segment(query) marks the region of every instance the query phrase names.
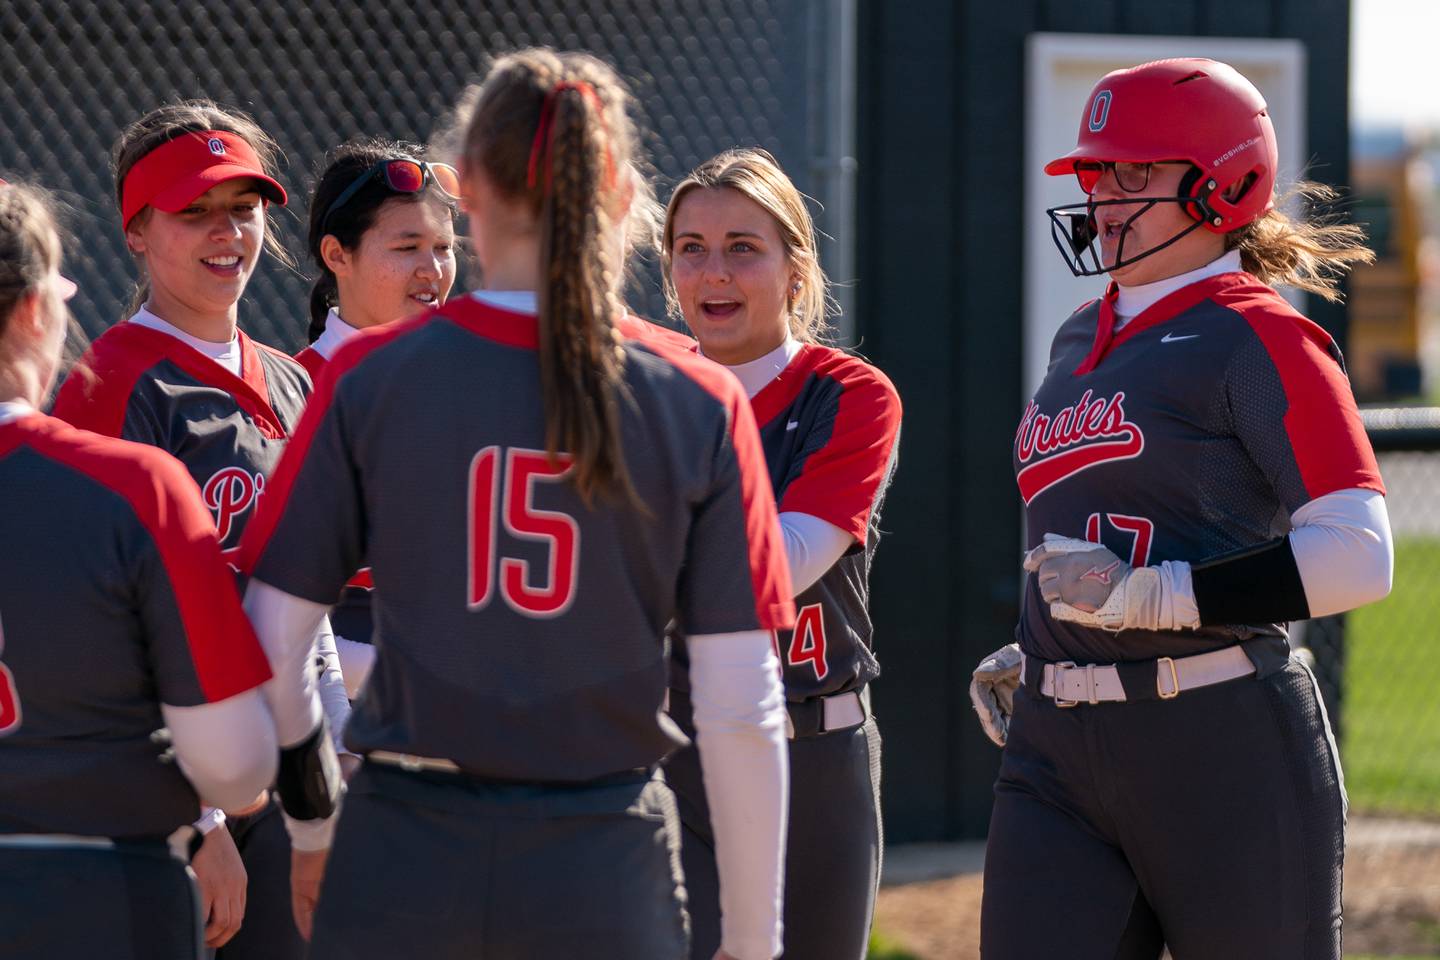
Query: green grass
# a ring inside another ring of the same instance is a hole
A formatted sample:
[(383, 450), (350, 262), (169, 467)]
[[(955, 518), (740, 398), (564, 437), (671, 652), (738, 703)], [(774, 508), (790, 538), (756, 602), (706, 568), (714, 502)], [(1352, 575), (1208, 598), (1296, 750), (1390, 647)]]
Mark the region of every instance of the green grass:
[(867, 951), (867, 960), (920, 960), (916, 955), (896, 944), (882, 933), (878, 931), (872, 930)]
[(1394, 587), (1387, 599), (1349, 614), (1347, 620), (1341, 752), (1352, 809), (1362, 812), (1440, 816), (1440, 539), (1412, 538), (1397, 541)]

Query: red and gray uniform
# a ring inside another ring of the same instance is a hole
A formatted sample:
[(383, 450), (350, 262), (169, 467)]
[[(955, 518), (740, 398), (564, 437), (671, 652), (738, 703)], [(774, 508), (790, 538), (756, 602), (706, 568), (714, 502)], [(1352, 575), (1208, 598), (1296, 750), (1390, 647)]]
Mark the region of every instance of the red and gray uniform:
[[(1284, 623), (1210, 625), (1191, 630), (1108, 632), (1052, 618), (1032, 574), (1027, 579), (1017, 638), (1028, 659), (1003, 756), (987, 848), (982, 949), (1001, 960), (1033, 957), (1060, 948), (1079, 958), (1154, 958), (1165, 941), (1176, 955), (1338, 957), (1344, 798), (1339, 763), (1312, 676), (1288, 655)], [(1114, 290), (1071, 316), (1056, 334), (1045, 379), (1024, 411), (1014, 442), (1014, 463), (1031, 547), (1049, 533), (1098, 541), (1133, 565), (1202, 561), (1266, 543), (1289, 532), (1293, 514), (1317, 498), (1345, 490), (1384, 490), (1337, 348), (1329, 336), (1248, 273), (1232, 272), (1201, 279), (1162, 298), (1115, 332)], [(1063, 709), (1036, 692), (1039, 661), (1120, 664), (1127, 701)], [(1255, 674), (1161, 699), (1156, 695), (1156, 658), (1186, 656), (1238, 644), (1257, 668)], [(1283, 816), (1257, 815), (1256, 798), (1267, 798)]]
[[(268, 664), (240, 611), (233, 580), (220, 560), (210, 521), (181, 465), (159, 451), (73, 429), (58, 420), (34, 413), (0, 424), (0, 487), (7, 491), (0, 517), (0, 779), (0, 834), (59, 834), (116, 839), (134, 855), (125, 881), (96, 849), (0, 849), (1, 876), (24, 881), (20, 891), (1, 881), (0, 916), (8, 956), (81, 956), (65, 941), (31, 944), (27, 936), (82, 899), (87, 916), (73, 925), (76, 937), (95, 935), (94, 952), (117, 957), (175, 957), (187, 938), (194, 957), (195, 911), (182, 863), (169, 860), (163, 838), (199, 815), (196, 791), (150, 735), (164, 724), (160, 704), (185, 707), (217, 702), (256, 687), (269, 678)], [(149, 903), (143, 915), (130, 916), (130, 903)], [(57, 864), (68, 876), (51, 878)]]
[[(627, 343), (621, 431), (628, 471), (647, 516), (619, 501), (589, 508), (546, 455), (535, 316), (505, 311), (464, 296), (417, 318), (362, 333), (331, 361), (244, 546), (244, 566), (257, 580), (297, 597), (326, 604), (366, 557), (378, 592), (376, 664), (346, 731), (346, 745), (358, 753), (391, 752), (452, 761), (464, 788), (367, 762), (351, 787), (337, 832), (329, 877), (363, 876), (370, 897), (327, 891), (316, 920), (316, 955), (341, 955), (351, 941), (415, 952), (461, 938), (503, 955), (551, 956), (562, 941), (581, 953), (613, 938), (616, 956), (680, 955), (685, 940), (667, 844), (674, 843), (673, 802), (647, 772), (682, 741), (662, 714), (667, 672), (664, 635), (672, 619), (696, 635), (787, 626), (794, 610), (768, 557), (779, 548), (759, 451), (734, 439), (750, 414), (734, 378), (694, 356), (660, 345)], [(425, 863), (392, 892), (426, 917), (424, 945), (362, 905), (375, 897), (373, 869), (399, 837)], [(532, 902), (550, 902), (560, 889), (568, 907), (540, 922)], [(480, 887), (458, 881), (476, 870), (489, 879)], [(493, 851), (484, 865), (474, 864), (474, 849)], [(637, 825), (633, 810), (647, 811), (655, 819)], [(423, 898), (411, 889), (423, 872)]]
[[(112, 327), (96, 340), (62, 386), (55, 403), (53, 414), (81, 428), (158, 447), (179, 459), (199, 487), (226, 556), (232, 563), (244, 530), (292, 431), (297, 425), (311, 385), (305, 370), (287, 355), (256, 342), (237, 329), (240, 364), (239, 376), (172, 335), (128, 320)], [(248, 868), (246, 920), (239, 933), (218, 954), (225, 960), (281, 960), (303, 956), (303, 942), (295, 928), (283, 880), (288, 872), (288, 839), (273, 803), (256, 815), (226, 821)]]
[(58, 392), (53, 414), (83, 429), (159, 447), (183, 462), (201, 491), (227, 555), (234, 550), (310, 392), (310, 379), (299, 363), (238, 331), (242, 375), (236, 376), (171, 335), (135, 323), (123, 322), (107, 330), (94, 343)]
[[(879, 675), (868, 605), (868, 576), (878, 542), (880, 509), (897, 461), (902, 404), (891, 382), (876, 368), (833, 347), (802, 346), (780, 374), (751, 398), (779, 513), (803, 513), (823, 520), (854, 537), (854, 543), (817, 581), (796, 596), (796, 628), (775, 632), (793, 733), (790, 745), (791, 789), (784, 923), (785, 956), (799, 959), (864, 957), (871, 922), (883, 842), (879, 805), (880, 738), (869, 708), (868, 683)], [(692, 920), (692, 958), (708, 960), (719, 946), (719, 904), (712, 835), (698, 755), (692, 746), (667, 760), (667, 776), (676, 793), (685, 829), (682, 846)], [(687, 732), (692, 732), (683, 638), (675, 639), (671, 713)], [(826, 698), (844, 698), (859, 706), (845, 728), (826, 731)]]

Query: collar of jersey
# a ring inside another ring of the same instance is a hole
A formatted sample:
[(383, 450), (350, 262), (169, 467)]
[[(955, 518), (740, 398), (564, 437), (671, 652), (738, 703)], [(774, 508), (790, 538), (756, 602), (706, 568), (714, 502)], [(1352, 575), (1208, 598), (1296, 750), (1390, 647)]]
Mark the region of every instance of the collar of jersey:
[(113, 329), (115, 334), (124, 336), (133, 346), (147, 350), (157, 358), (167, 359), (198, 381), (225, 391), (252, 417), (268, 439), (279, 439), (287, 436), (283, 423), (270, 405), (267, 382), (258, 349), (249, 337), (237, 327), (237, 335), (241, 352), (241, 376), (236, 376), (216, 362), (174, 336), (137, 323), (126, 322)]
[(1076, 376), (1088, 374), (1098, 367), (1108, 354), (1130, 339), (1145, 331), (1169, 320), (1199, 303), (1230, 287), (1257, 282), (1249, 274), (1242, 272), (1230, 272), (1208, 277), (1188, 285), (1162, 298), (1133, 318), (1117, 335), (1114, 331), (1116, 320), (1115, 304), (1118, 297), (1118, 285), (1112, 281), (1100, 303), (1094, 341), (1090, 353), (1074, 372)]
[(827, 355), (825, 350), (810, 344), (804, 344), (781, 372), (751, 398), (752, 409), (758, 427), (767, 424), (790, 406), (799, 394), (810, 374)]
[(454, 297), (438, 308), (433, 308), (437, 313), (459, 326), (479, 336), (504, 345), (531, 350), (538, 349), (538, 320), (535, 315), (506, 309), (482, 302), (471, 296)]

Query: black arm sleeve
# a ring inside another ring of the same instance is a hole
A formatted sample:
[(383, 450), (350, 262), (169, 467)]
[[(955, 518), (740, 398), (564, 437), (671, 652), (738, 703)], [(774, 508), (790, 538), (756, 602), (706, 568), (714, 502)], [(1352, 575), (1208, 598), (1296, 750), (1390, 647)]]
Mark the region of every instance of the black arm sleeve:
[(1201, 624), (1205, 626), (1235, 624), (1277, 623), (1308, 619), (1310, 615), (1303, 585), (1289, 538), (1283, 537), (1262, 544), (1218, 556), (1192, 565), (1192, 584)]
[(334, 813), (343, 780), (336, 752), (328, 732), (324, 717), (308, 739), (291, 747), (281, 749), (277, 781), (277, 786), (285, 812), (295, 820), (325, 819)]

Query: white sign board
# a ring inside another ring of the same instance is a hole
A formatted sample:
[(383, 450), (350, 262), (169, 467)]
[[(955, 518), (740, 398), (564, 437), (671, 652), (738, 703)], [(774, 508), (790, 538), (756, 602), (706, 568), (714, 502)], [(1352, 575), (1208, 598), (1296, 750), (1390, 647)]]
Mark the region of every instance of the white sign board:
[(1254, 83), (1266, 99), (1279, 144), (1279, 189), (1299, 178), (1307, 162), (1305, 130), (1305, 50), (1298, 40), (1053, 34), (1037, 33), (1028, 37), (1025, 140), (1024, 345), (1023, 401), (1031, 396), (1043, 377), (1053, 334), (1076, 307), (1104, 292), (1106, 277), (1073, 278), (1053, 243), (1047, 208), (1084, 201), (1074, 177), (1049, 177), (1043, 173), (1044, 164), (1074, 148), (1084, 105), (1096, 82), (1109, 71), (1158, 59), (1187, 56), (1212, 58), (1231, 64)]

